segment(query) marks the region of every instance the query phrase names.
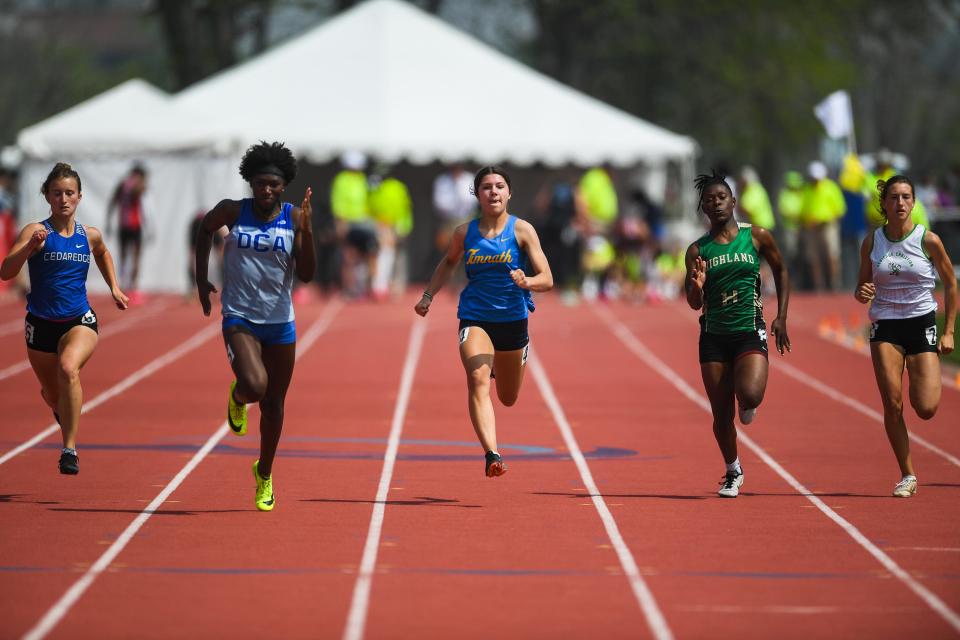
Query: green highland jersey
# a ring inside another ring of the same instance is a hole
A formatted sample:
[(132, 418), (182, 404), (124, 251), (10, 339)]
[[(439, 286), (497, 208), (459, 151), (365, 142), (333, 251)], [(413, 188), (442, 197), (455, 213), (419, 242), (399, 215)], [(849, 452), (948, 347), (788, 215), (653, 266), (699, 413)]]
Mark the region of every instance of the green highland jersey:
[(738, 233), (733, 241), (727, 244), (718, 243), (707, 234), (696, 241), (700, 254), (707, 265), (703, 314), (706, 332), (714, 334), (730, 334), (755, 331), (763, 327), (761, 288), (759, 272), (759, 255), (752, 241), (751, 225), (740, 223)]

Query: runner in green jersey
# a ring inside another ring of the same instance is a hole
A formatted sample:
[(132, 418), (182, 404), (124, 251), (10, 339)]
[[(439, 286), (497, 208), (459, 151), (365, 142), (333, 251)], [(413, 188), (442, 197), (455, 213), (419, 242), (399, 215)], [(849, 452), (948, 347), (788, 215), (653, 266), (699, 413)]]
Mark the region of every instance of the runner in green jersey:
[(763, 319), (759, 269), (761, 257), (766, 260), (772, 271), (778, 299), (778, 313), (771, 326), (780, 355), (790, 350), (786, 321), (789, 292), (789, 278), (779, 250), (771, 233), (763, 228), (738, 224), (734, 216), (736, 201), (723, 175), (715, 171), (710, 175), (699, 175), (695, 183), (699, 193), (699, 208), (710, 221), (709, 232), (690, 245), (686, 253), (687, 275), (685, 285), (688, 304), (695, 310), (702, 309), (699, 357), (705, 390), (711, 404), (714, 434), (727, 467), (718, 494), (723, 497), (736, 497), (743, 482), (743, 473), (737, 453), (737, 432), (734, 422), (735, 401), (738, 406), (740, 423), (746, 425), (752, 421), (765, 393), (768, 374), (767, 334)]

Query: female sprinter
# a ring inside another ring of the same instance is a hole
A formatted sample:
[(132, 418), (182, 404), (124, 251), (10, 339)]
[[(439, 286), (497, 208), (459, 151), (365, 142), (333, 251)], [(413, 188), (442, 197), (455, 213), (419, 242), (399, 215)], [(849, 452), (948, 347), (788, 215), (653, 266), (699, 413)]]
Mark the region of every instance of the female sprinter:
[(761, 285), (759, 271), (761, 255), (772, 270), (778, 301), (778, 313), (771, 326), (780, 355), (791, 349), (786, 327), (789, 290), (788, 274), (773, 236), (766, 229), (736, 222), (734, 217), (735, 199), (724, 176), (714, 171), (711, 175), (699, 175), (695, 182), (699, 195), (699, 207), (710, 222), (709, 232), (689, 246), (685, 258), (687, 273), (685, 285), (688, 305), (695, 310), (703, 309), (700, 319), (699, 357), (703, 383), (712, 408), (714, 433), (727, 467), (718, 494), (723, 497), (736, 498), (743, 481), (743, 473), (737, 453), (737, 432), (734, 422), (734, 401), (738, 404), (740, 424), (750, 424), (764, 396), (768, 374), (767, 334), (762, 314)]
[[(903, 415), (902, 380), (904, 366), (908, 372), (910, 402), (919, 418), (929, 421), (937, 411), (941, 395), (941, 377), (938, 352), (948, 354), (954, 349), (954, 332), (957, 307), (957, 284), (952, 264), (939, 237), (911, 219), (915, 198), (913, 184), (906, 176), (897, 175), (877, 183), (880, 211), (887, 221), (866, 237), (861, 247), (859, 278), (854, 297), (861, 303), (872, 303), (869, 310), (871, 356), (884, 411), (884, 425), (902, 474), (892, 493), (897, 497), (910, 497), (917, 492), (917, 484), (909, 449), (909, 438)], [(944, 330), (938, 344), (936, 321), (937, 303), (932, 293), (935, 285), (935, 271), (944, 283), (945, 317)]]
[(460, 260), (464, 260), (467, 284), (461, 293), (458, 307), (460, 355), (467, 375), (468, 402), (471, 421), (485, 453), (485, 472), (487, 477), (501, 476), (507, 469), (497, 448), (495, 418), (490, 393), (490, 382), (496, 372), (496, 393), (503, 405), (512, 406), (516, 401), (521, 387), (528, 350), (528, 311), (533, 309), (531, 291), (548, 291), (553, 285), (552, 275), (535, 230), (530, 224), (509, 214), (507, 208), (511, 193), (510, 177), (500, 168), (488, 166), (481, 169), (474, 177), (474, 193), (480, 205), (480, 217), (456, 228), (446, 255), (439, 263), (415, 310), (421, 317), (427, 314), (434, 297), (448, 280)]
[(196, 280), (200, 302), (205, 316), (211, 312), (210, 293), (217, 291), (208, 280), (208, 261), (213, 235), (223, 226), (228, 227), (223, 260), (222, 326), (227, 355), (236, 379), (231, 383), (227, 406), (227, 423), (236, 435), (245, 435), (247, 428), (247, 403), (258, 402), (260, 407), (260, 458), (252, 465), (256, 483), (255, 506), (262, 511), (271, 511), (276, 504), (272, 484), (272, 467), (282, 429), (285, 397), (294, 369), (296, 333), (291, 295), (294, 271), (303, 282), (309, 282), (314, 275), (316, 263), (311, 223), (311, 188), (307, 189), (300, 208), (281, 201), (283, 191), (296, 175), (297, 164), (292, 152), (282, 144), (262, 142), (247, 149), (240, 163), (239, 173), (251, 186), (253, 199), (223, 200), (205, 215), (198, 232), (196, 255)]
[(41, 396), (52, 410), (61, 429), (63, 445), (59, 461), (60, 474), (75, 475), (80, 471), (76, 443), (83, 398), (79, 372), (94, 352), (98, 339), (98, 319), (87, 299), (86, 280), (92, 255), (119, 309), (126, 309), (129, 301), (118, 285), (113, 262), (100, 230), (76, 222), (77, 208), (82, 197), (80, 176), (69, 164), (57, 163), (40, 188), (50, 207), (50, 216), (42, 222), (26, 224), (0, 269), (0, 279), (13, 279), (27, 262), (32, 289), (28, 295), (25, 328), (28, 358), (41, 386)]

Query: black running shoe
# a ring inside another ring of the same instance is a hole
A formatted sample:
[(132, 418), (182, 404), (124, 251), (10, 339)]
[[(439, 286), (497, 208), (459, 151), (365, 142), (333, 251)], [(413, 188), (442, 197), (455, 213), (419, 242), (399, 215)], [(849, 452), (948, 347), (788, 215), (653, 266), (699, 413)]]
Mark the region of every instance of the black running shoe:
[(62, 451), (59, 462), (59, 469), (61, 474), (71, 475), (75, 475), (79, 473), (79, 462), (77, 453), (74, 452)]
[(489, 450), (485, 455), (485, 473), (487, 477), (495, 477), (503, 475), (507, 470), (507, 465), (503, 462), (502, 458), (499, 454)]

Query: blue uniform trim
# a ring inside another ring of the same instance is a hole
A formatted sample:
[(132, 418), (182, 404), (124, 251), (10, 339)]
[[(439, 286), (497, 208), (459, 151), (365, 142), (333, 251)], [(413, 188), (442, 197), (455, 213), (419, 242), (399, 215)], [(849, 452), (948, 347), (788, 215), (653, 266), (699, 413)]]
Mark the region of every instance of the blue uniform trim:
[(62, 237), (47, 220), (42, 223), (48, 233), (42, 249), (28, 259), (28, 269), (32, 288), (27, 297), (27, 311), (35, 316), (51, 320), (67, 320), (82, 316), (90, 309), (85, 286), (91, 260), (91, 251), (85, 228), (79, 223), (75, 223), (74, 233), (68, 237)]
[(464, 241), (464, 264), (468, 282), (461, 293), (458, 308), (458, 319), (492, 322), (510, 322), (525, 319), (534, 308), (531, 292), (520, 288), (511, 280), (510, 271), (517, 269), (527, 270), (528, 258), (517, 242), (515, 230), (517, 218), (510, 215), (502, 233), (493, 238), (484, 238), (479, 231), (479, 219), (470, 222)]
[(245, 328), (259, 340), (262, 346), (292, 344), (296, 342), (296, 330), (295, 321), (265, 324), (251, 322), (243, 318), (235, 316), (224, 316), (222, 322), (222, 331), (230, 327), (239, 326)]

